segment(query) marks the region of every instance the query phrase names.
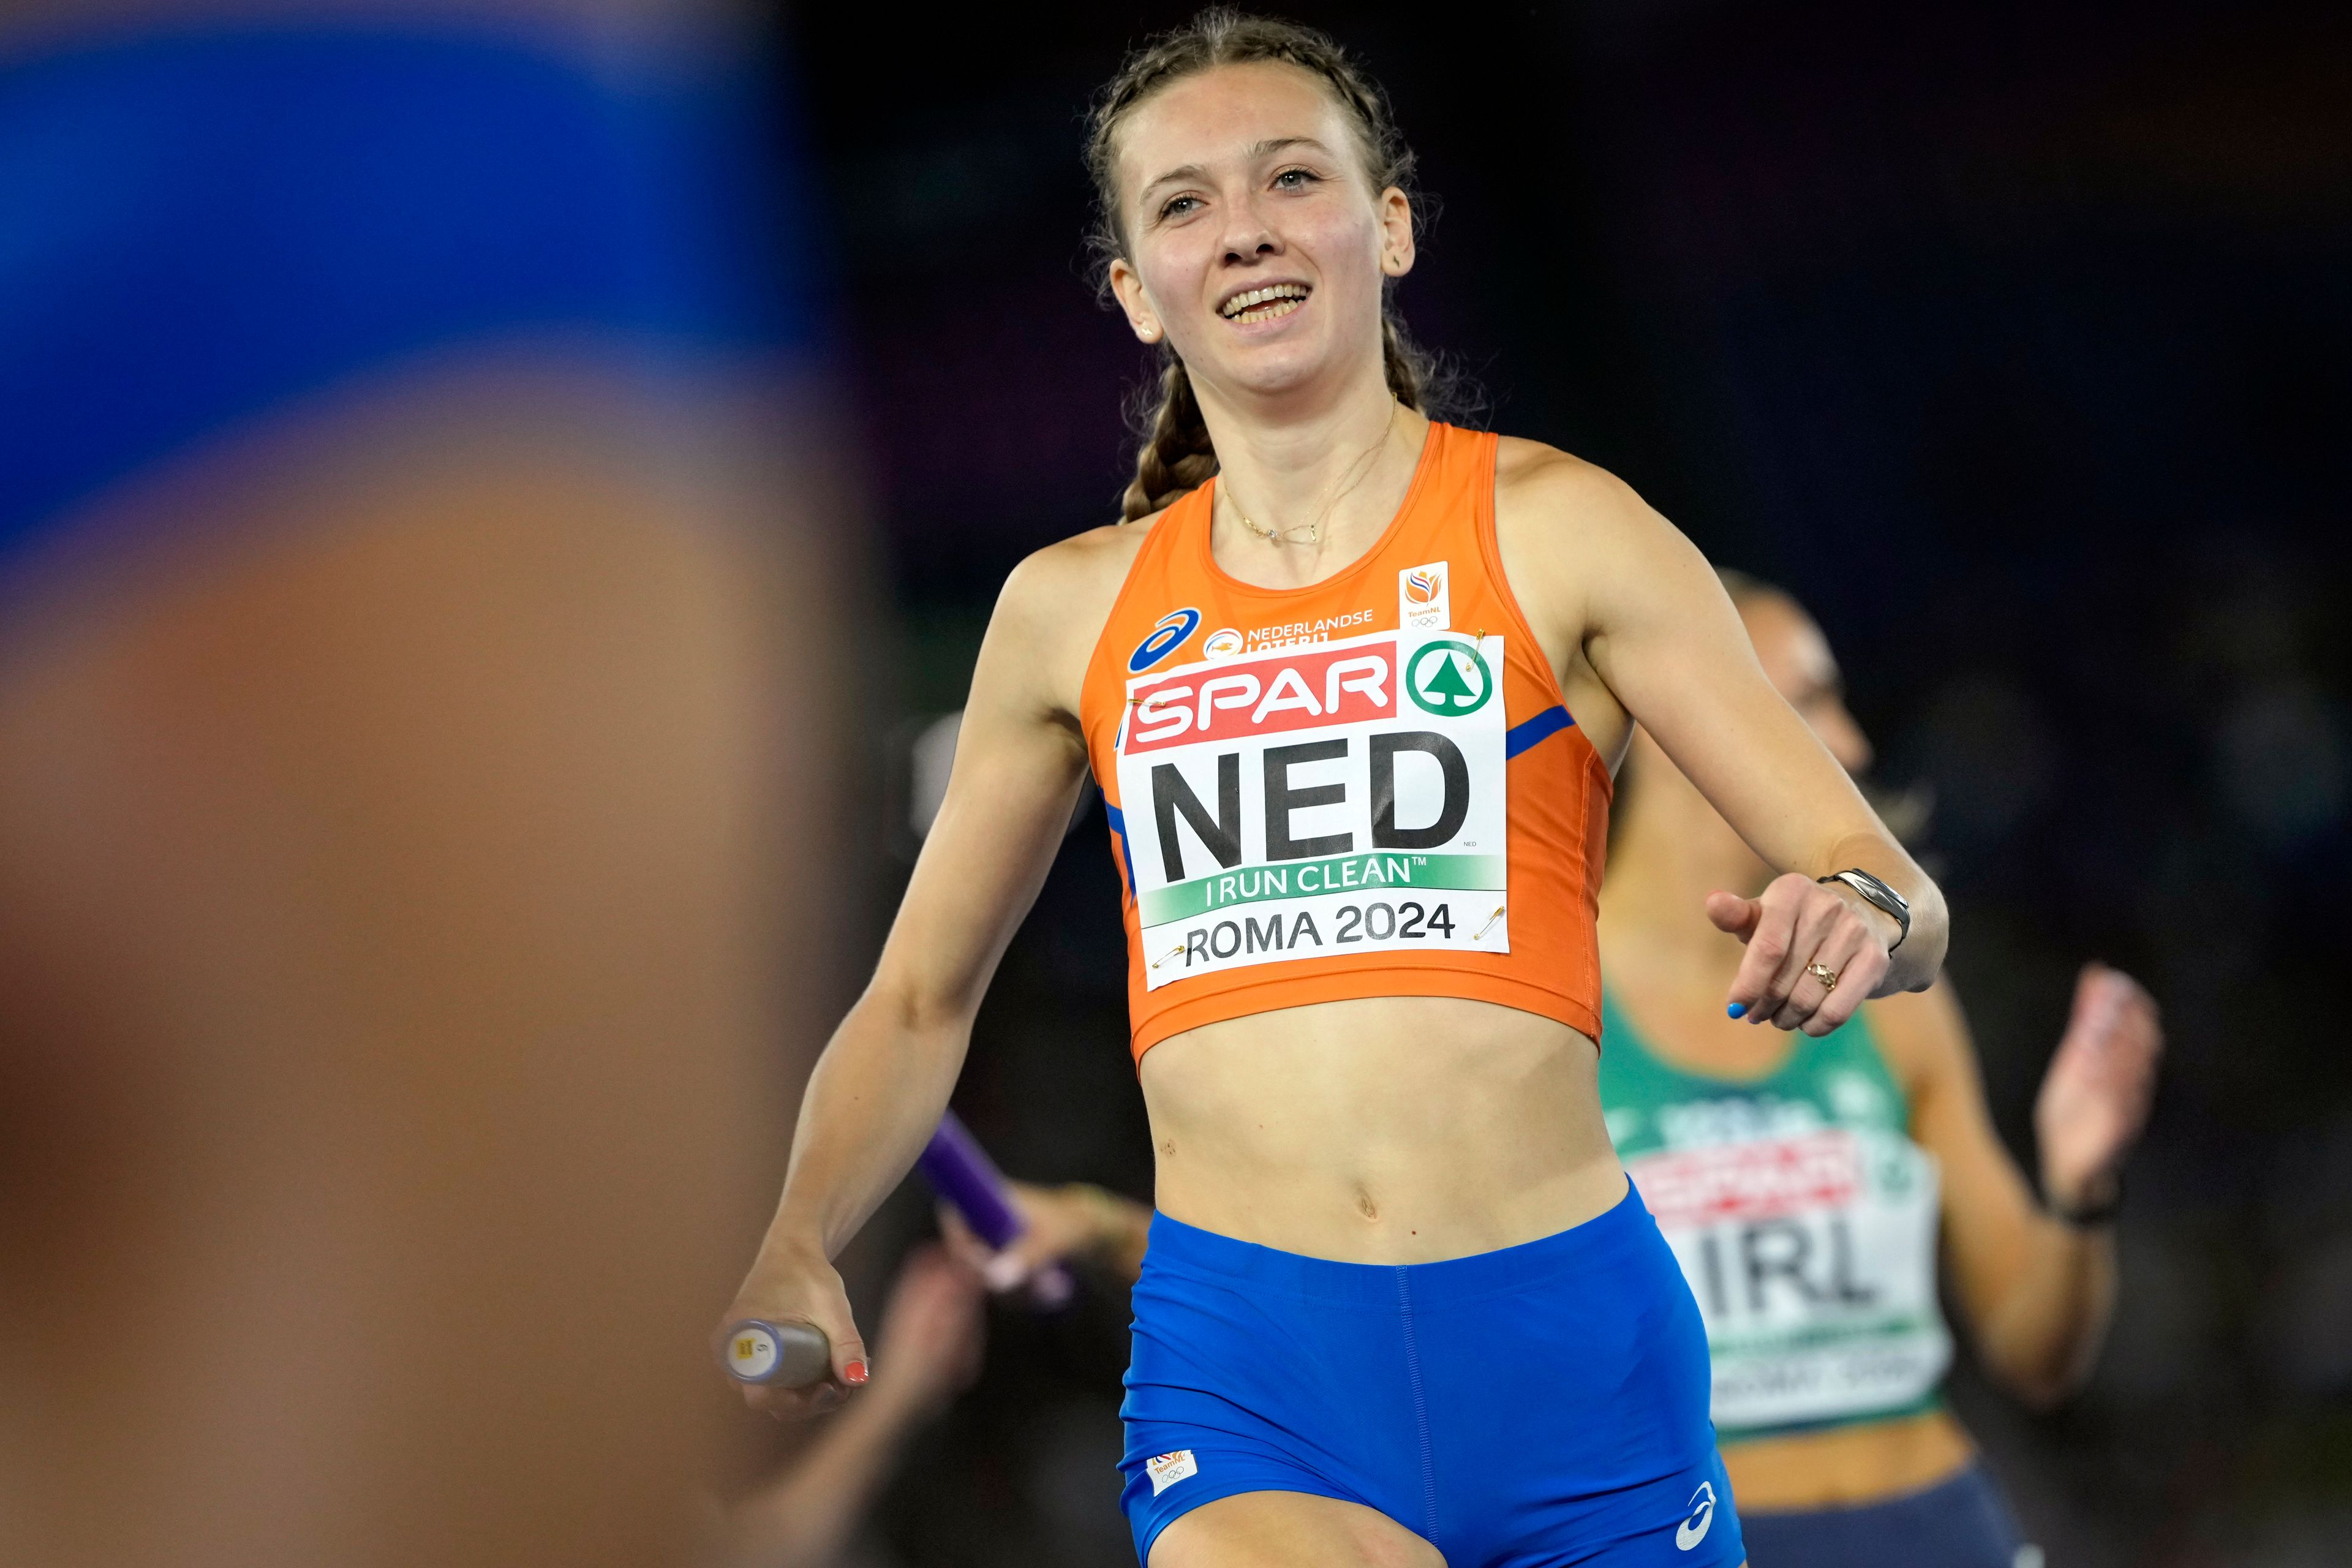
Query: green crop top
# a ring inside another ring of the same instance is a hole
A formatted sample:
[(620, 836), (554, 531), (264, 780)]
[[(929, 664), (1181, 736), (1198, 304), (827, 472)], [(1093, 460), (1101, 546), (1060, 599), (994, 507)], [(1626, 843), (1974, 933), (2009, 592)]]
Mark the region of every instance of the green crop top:
[(1908, 1136), (1907, 1104), (1862, 1015), (1821, 1040), (1800, 1036), (1787, 1062), (1769, 1077), (1749, 1081), (1700, 1077), (1671, 1066), (1654, 1054), (1612, 996), (1604, 996), (1605, 1047), (1598, 1073), (1606, 1125), (1629, 1173), (1681, 1263), (1706, 1322), (1713, 1367), (1713, 1417), (1725, 1442), (1898, 1416), (1934, 1408), (1951, 1345), (1937, 1296), (1938, 1184), (1936, 1162)]

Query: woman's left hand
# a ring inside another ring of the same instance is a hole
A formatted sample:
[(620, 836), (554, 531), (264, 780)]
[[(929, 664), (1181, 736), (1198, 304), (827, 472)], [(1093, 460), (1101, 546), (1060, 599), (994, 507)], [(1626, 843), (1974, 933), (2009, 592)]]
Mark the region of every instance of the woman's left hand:
[(2148, 1114), (2163, 1039), (2157, 1005), (2149, 994), (2130, 976), (2100, 963), (2086, 964), (2080, 975), (2068, 1027), (2053, 1058), (2037, 1098), (2035, 1120), (2046, 1196), (2067, 1211), (2097, 1208), (2112, 1201), (2122, 1163), (2140, 1135)]
[(1729, 1016), (1821, 1037), (1842, 1026), (1887, 975), (1892, 921), (1839, 883), (1822, 883), (1796, 872), (1777, 877), (1759, 898), (1749, 899), (1721, 890), (1707, 895), (1706, 915), (1720, 929), (1739, 938), (1748, 949), (1727, 995)]

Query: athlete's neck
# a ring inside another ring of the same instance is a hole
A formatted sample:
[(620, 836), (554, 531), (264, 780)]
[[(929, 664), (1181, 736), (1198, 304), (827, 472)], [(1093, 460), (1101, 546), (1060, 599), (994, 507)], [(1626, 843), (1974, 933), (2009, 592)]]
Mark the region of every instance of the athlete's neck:
[(1360, 377), (1327, 395), (1234, 396), (1213, 385), (1196, 383), (1196, 393), (1220, 462), (1214, 542), (1219, 563), (1246, 580), (1274, 586), (1304, 585), (1330, 577), (1364, 554), (1385, 531), (1405, 497), (1427, 433), (1428, 420), (1396, 403), (1376, 361), (1370, 380)]

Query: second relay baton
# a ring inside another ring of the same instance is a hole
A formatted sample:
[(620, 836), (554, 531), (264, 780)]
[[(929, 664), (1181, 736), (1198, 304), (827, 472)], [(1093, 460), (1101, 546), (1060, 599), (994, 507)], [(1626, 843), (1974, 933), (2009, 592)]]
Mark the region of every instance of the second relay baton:
[[(1017, 1239), (1024, 1228), (1003, 1176), (951, 1110), (945, 1115), (917, 1164), (928, 1183), (988, 1247), (1000, 1252)], [(830, 1373), (829, 1347), (823, 1334), (809, 1324), (745, 1320), (730, 1325), (720, 1348), (720, 1359), (730, 1375), (740, 1383), (797, 1388), (817, 1383)], [(1039, 1304), (1052, 1308), (1066, 1302), (1074, 1293), (1074, 1280), (1060, 1265), (1042, 1269), (1031, 1281), (1031, 1293)]]
[[(992, 1250), (1001, 1251), (1018, 1239), (1025, 1226), (1012, 1200), (1008, 1183), (952, 1110), (946, 1112), (917, 1163), (920, 1172), (940, 1198), (951, 1205), (977, 1237)], [(1076, 1287), (1067, 1270), (1056, 1263), (1040, 1270), (1030, 1282), (1031, 1294), (1039, 1305), (1056, 1308), (1069, 1300)]]

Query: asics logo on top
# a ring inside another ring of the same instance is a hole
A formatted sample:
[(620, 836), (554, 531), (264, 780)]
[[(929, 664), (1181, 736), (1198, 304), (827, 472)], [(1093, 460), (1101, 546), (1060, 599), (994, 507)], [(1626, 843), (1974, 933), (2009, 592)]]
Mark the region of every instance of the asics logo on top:
[(1200, 624), (1201, 613), (1196, 607), (1186, 607), (1164, 616), (1132, 652), (1128, 662), (1129, 673), (1140, 673), (1159, 663), (1191, 636)]
[(1678, 1551), (1689, 1552), (1701, 1542), (1708, 1532), (1717, 1505), (1711, 1484), (1704, 1481), (1692, 1497), (1693, 1512), (1677, 1528), (1675, 1541)]

